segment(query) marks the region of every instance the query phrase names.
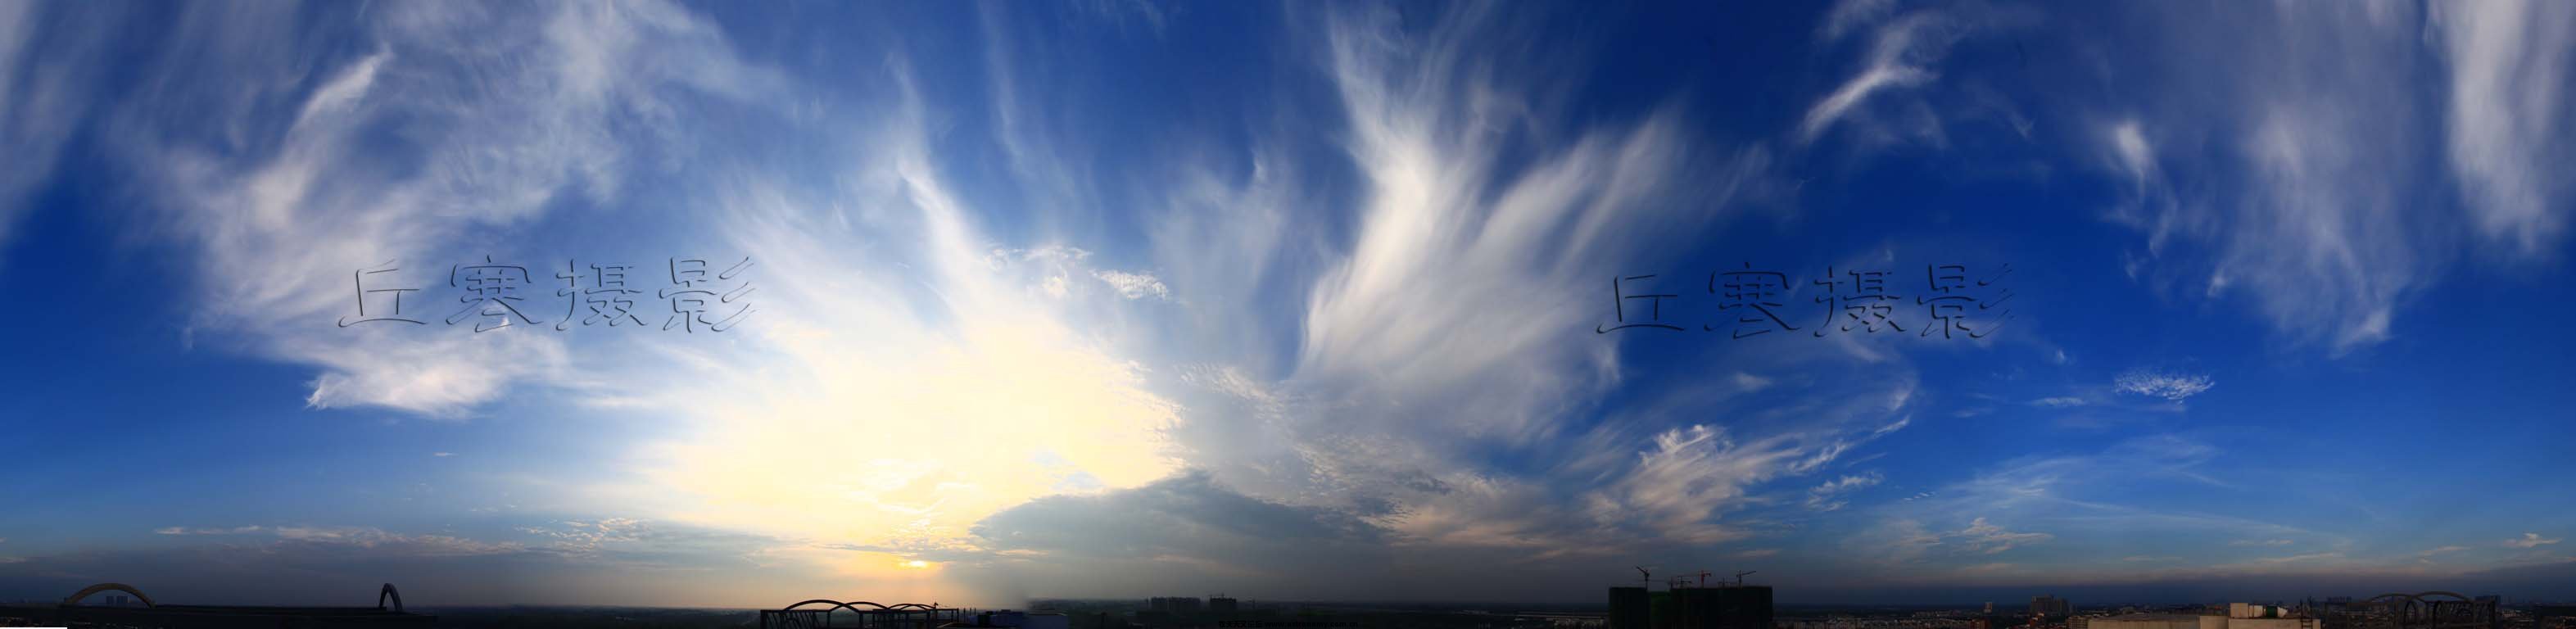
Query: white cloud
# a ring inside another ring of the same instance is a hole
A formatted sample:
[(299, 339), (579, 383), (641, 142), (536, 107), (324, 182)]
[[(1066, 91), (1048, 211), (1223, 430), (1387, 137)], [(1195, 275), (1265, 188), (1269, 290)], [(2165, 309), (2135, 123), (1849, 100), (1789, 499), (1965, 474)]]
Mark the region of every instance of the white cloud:
[(266, 534), (284, 543), (330, 544), (385, 551), (403, 556), (422, 557), (444, 557), (509, 553), (524, 550), (519, 544), (493, 543), (445, 535), (420, 535), (395, 533), (371, 527), (264, 526), (247, 525), (229, 528), (211, 527), (166, 527), (154, 530), (156, 534), (174, 536), (197, 536)]
[(1832, 511), (1841, 509), (1847, 502), (1836, 498), (1840, 495), (1879, 484), (1885, 479), (1878, 471), (1865, 474), (1855, 475), (1847, 475), (1819, 484), (1808, 491), (1809, 495), (1805, 503), (1809, 508), (1820, 511)]
[(2562, 538), (2545, 538), (2536, 533), (2524, 533), (2521, 538), (2505, 540), (2503, 544), (2508, 547), (2525, 549), (2559, 543)]
[(1746, 392), (1757, 392), (1771, 387), (1775, 382), (1771, 379), (1743, 372), (1737, 372), (1732, 375), (1732, 380), (1738, 388)]
[(1917, 520), (1903, 519), (1890, 520), (1863, 534), (1862, 539), (1855, 540), (1856, 546), (1873, 547), (1888, 561), (1898, 563), (1914, 562), (1938, 552), (1951, 557), (1996, 555), (2021, 546), (2053, 540), (2055, 536), (2045, 533), (2015, 532), (1990, 522), (1984, 517), (1976, 517), (1967, 526), (1955, 531), (1933, 531)]
[(269, 529), (265, 527), (254, 525), (227, 528), (208, 528), (166, 527), (154, 530), (155, 534), (164, 535), (232, 535), (256, 533)]
[(2145, 371), (2131, 371), (2118, 376), (2114, 383), (2115, 388), (2122, 392), (2159, 398), (2179, 402), (2206, 391), (2214, 386), (2214, 381), (2209, 376)]
[(96, 21), (46, 15), (57, 8), (36, 2), (0, 2), (0, 110), (8, 113), (0, 119), (0, 153), (10, 156), (10, 166), (0, 169), (0, 246), (9, 245), (16, 217), (34, 207), (29, 195), (52, 175), (64, 144), (88, 117), (91, 108), (79, 101), (95, 73), (76, 71), (97, 61), (113, 34)]
[(2450, 71), (2446, 125), (2449, 164), (2481, 235), (2507, 243), (2524, 255), (2543, 253), (2565, 228), (2567, 208), (2563, 174), (2576, 166), (2576, 155), (2565, 147), (2575, 129), (2568, 127), (2566, 89), (2576, 49), (2576, 7), (2563, 2), (2508, 0), (2492, 2), (2430, 4), (2428, 38), (2436, 41)]
[[(2142, 83), (2086, 142), (2137, 193), (2110, 211), (2110, 218), (2145, 234), (2144, 251), (2126, 254), (2132, 276), (2165, 293), (2191, 299), (2239, 299), (2293, 344), (2320, 346), (2337, 356), (2377, 345), (2401, 330), (2404, 307), (2433, 284), (2464, 249), (2503, 263), (2545, 259), (2565, 230), (2565, 184), (2548, 176), (2575, 160), (2563, 114), (2571, 48), (2576, 48), (2576, 9), (2544, 1), (2421, 5), (2266, 3), (2231, 4), (2216, 15), (2198, 11), (2151, 11), (2142, 17), (2156, 54), (2102, 63), (2103, 78), (2130, 82), (2143, 77), (2170, 77), (2170, 82)], [(2225, 73), (2178, 71), (2221, 59), (2242, 60)], [(2423, 87), (2448, 80), (2447, 99), (2424, 99)], [(2457, 193), (2465, 212), (2439, 211), (2441, 199)], [(2426, 145), (2446, 146), (2446, 153), (2386, 149)], [(2443, 64), (2422, 63), (2427, 47)]]
[(2242, 547), (2253, 546), (2286, 546), (2294, 543), (2293, 540), (2285, 539), (2270, 539), (2266, 540), (2244, 539), (2230, 541), (2230, 545)]
[[(535, 20), (452, 6), (410, 6), (368, 14), (362, 39), (373, 51), (345, 60), (275, 33), (297, 23), (291, 10), (255, 15), (209, 10), (184, 12), (172, 30), (173, 48), (210, 52), (172, 57), (143, 71), (157, 97), (118, 102), (106, 142), (140, 174), (147, 198), (167, 210), (166, 229), (196, 253), (198, 307), (188, 334), (276, 359), (321, 368), (307, 401), (312, 408), (385, 407), (454, 418), (520, 384), (578, 385), (560, 336), (516, 326), (476, 335), (443, 328), (456, 302), (408, 294), (401, 314), (430, 324), (362, 323), (343, 329), (333, 323), (357, 310), (353, 272), (395, 259), (400, 269), (369, 288), (428, 288), (443, 265), (498, 252), (486, 232), (528, 222), (555, 200), (577, 196), (613, 203), (643, 144), (663, 145), (679, 139), (670, 114), (682, 93), (746, 99), (774, 86), (775, 73), (738, 64), (719, 36), (676, 6), (641, 1), (614, 5), (565, 5)], [(201, 129), (237, 129), (274, 116), (288, 119), (271, 151), (241, 153), (237, 138)], [(392, 168), (379, 154), (385, 129), (436, 129), (396, 146), (420, 168)], [(306, 93), (301, 76), (273, 76), (260, 69), (309, 65), (323, 78)], [(372, 314), (387, 314), (392, 304), (378, 301)]]
[(1593, 493), (1595, 502), (1629, 516), (1625, 520), (1642, 523), (1661, 536), (1681, 543), (1710, 544), (1743, 537), (1747, 533), (1716, 523), (1710, 516), (1717, 509), (1742, 498), (1747, 486), (1786, 472), (1801, 453), (1784, 440), (1772, 439), (1741, 445), (1727, 438), (1722, 429), (1694, 426), (1658, 434), (1653, 449), (1642, 453), (1633, 472), (1610, 487)]
[(1165, 284), (1152, 275), (1143, 273), (1132, 273), (1105, 269), (1092, 271), (1094, 277), (1110, 285), (1124, 298), (1133, 300), (1150, 296), (1159, 299), (1168, 299), (1170, 294)]
[(2134, 185), (2140, 190), (2145, 190), (2156, 170), (2154, 150), (2143, 136), (2138, 121), (2126, 120), (2112, 125), (2110, 132), (2111, 142), (2121, 167), (2127, 170), (2135, 180)]
[(1978, 517), (1969, 526), (1957, 532), (1956, 537), (1971, 550), (1988, 554), (1998, 554), (2018, 546), (2052, 540), (2053, 536), (2045, 533), (2013, 532), (1988, 522), (1986, 518)]
[(1834, 123), (1872, 94), (1884, 89), (1910, 87), (1931, 81), (1936, 76), (1926, 69), (1890, 63), (1888, 59), (1878, 61), (1850, 79), (1835, 91), (1810, 107), (1799, 129), (1801, 140), (1813, 141)]
[[(1441, 404), (1464, 436), (1529, 440), (1544, 434), (1544, 411), (1602, 382), (1610, 360), (1601, 343), (1564, 331), (1591, 328), (1604, 280), (1650, 243), (1674, 241), (1742, 209), (1736, 197), (1769, 161), (1760, 150), (1730, 152), (1691, 146), (1678, 110), (1657, 110), (1638, 120), (1601, 125), (1537, 148), (1524, 167), (1511, 168), (1502, 147), (1518, 138), (1502, 118), (1538, 117), (1531, 103), (1496, 102), (1521, 92), (1505, 66), (1468, 51), (1525, 33), (1463, 27), (1494, 18), (1476, 6), (1445, 17), (1463, 26), (1416, 40), (1397, 30), (1391, 13), (1375, 9), (1337, 17), (1329, 27), (1329, 67), (1351, 127), (1348, 157), (1364, 177), (1356, 230), (1342, 255), (1311, 280), (1295, 377), (1333, 388), (1371, 389), (1402, 399)], [(1466, 328), (1460, 323), (1512, 312), (1515, 325)], [(1683, 201), (1709, 211), (1660, 211)]]
[(2288, 556), (2260, 558), (2256, 559), (2251, 563), (2263, 565), (2299, 563), (2343, 558), (2346, 554), (2339, 552), (2321, 552)]
[[(1956, 25), (1938, 12), (1926, 10), (1905, 14), (1879, 27), (1860, 71), (1822, 99), (1810, 106), (1798, 128), (1800, 142), (1812, 142), (1874, 94), (1888, 90), (1919, 86), (1938, 77), (1928, 66), (1939, 61), (1959, 36)], [(1866, 14), (1884, 13), (1884, 7), (1872, 10), (1867, 2), (1851, 1), (1839, 6), (1828, 22), (1829, 36), (1856, 27)]]

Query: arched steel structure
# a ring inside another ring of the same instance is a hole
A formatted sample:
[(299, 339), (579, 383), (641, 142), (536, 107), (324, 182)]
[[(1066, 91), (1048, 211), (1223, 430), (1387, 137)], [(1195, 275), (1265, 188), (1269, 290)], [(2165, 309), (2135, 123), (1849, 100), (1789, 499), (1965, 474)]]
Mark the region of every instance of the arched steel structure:
[(79, 605), (81, 600), (98, 593), (113, 591), (121, 591), (133, 596), (146, 607), (151, 607), (155, 605), (148, 596), (131, 586), (119, 583), (100, 583), (85, 588), (79, 591), (63, 600), (62, 605)]
[(378, 609), (385, 609), (385, 603), (389, 597), (392, 604), (392, 611), (403, 612), (403, 603), (398, 591), (392, 583), (384, 583), (380, 590)]
[[(812, 629), (846, 627), (870, 629), (929, 629), (944, 623), (963, 620), (962, 610), (938, 607), (934, 604), (902, 603), (889, 605), (867, 601), (841, 601), (829, 599), (807, 599), (776, 610), (762, 610), (760, 626), (766, 629)], [(832, 614), (845, 610), (856, 615), (855, 624), (836, 624)]]

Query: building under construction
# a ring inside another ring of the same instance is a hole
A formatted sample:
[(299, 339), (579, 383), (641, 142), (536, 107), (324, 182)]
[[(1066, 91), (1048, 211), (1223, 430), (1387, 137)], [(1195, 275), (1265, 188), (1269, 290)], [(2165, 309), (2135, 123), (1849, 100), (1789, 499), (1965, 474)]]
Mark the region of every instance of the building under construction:
[(1701, 580), (1672, 579), (1663, 591), (1651, 591), (1643, 577), (1640, 585), (1609, 588), (1609, 610), (1606, 620), (1607, 629), (1771, 629), (1773, 625), (1772, 588), (1745, 584), (1742, 572), (1732, 581), (1722, 580), (1712, 586), (1705, 581), (1709, 572), (1696, 573)]

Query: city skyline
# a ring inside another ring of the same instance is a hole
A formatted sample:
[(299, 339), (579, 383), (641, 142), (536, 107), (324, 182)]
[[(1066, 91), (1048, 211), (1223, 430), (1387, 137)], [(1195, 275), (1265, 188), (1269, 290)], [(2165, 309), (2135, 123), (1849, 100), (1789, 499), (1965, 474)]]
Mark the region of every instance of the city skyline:
[(1030, 599), (1234, 595), (1249, 600), (1598, 601), (1639, 576), (1754, 571), (1783, 604), (2274, 600), (2428, 590), (2576, 601), (2576, 461), (2567, 457), (2576, 332), (2548, 318), (2567, 283), (2576, 167), (2576, 3), (1827, 3), (1742, 6), (1368, 3), (89, 3), (0, 1), (0, 280), (25, 324), (0, 365), (0, 599), (56, 597), (95, 582), (130, 582), (167, 600), (294, 604), (396, 581), (417, 605), (658, 605), (763, 608), (814, 597), (1015, 608)]

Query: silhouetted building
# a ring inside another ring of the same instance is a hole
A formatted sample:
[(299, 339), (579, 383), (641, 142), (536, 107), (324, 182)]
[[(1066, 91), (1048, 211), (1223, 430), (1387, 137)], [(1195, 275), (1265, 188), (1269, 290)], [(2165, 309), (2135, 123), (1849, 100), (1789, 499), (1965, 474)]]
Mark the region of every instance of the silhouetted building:
[(1774, 625), (1773, 592), (1769, 586), (1736, 585), (1716, 588), (1696, 588), (1716, 590), (1715, 624), (1702, 626), (1724, 629), (1771, 629)]
[(1231, 614), (1239, 611), (1239, 604), (1237, 599), (1220, 595), (1207, 600), (1209, 611), (1216, 614)]
[[(381, 588), (377, 607), (308, 607), (171, 605), (157, 604), (134, 587), (107, 582), (85, 588), (56, 604), (28, 604), (0, 605), (0, 626), (17, 626), (21, 621), (43, 626), (108, 626), (153, 629), (234, 629), (289, 627), (320, 629), (350, 627), (379, 628), (433, 627), (436, 617), (405, 612), (395, 589), (389, 583)], [(105, 605), (84, 605), (82, 599), (107, 592), (125, 593), (101, 597)]]
[[(1639, 595), (1644, 597), (1644, 624), (1638, 626), (1654, 629), (1773, 629), (1772, 589), (1767, 586), (1722, 585), (1713, 587), (1678, 587), (1662, 592), (1648, 592), (1643, 588), (1612, 588), (1613, 608), (1609, 617), (1610, 627), (1621, 628), (1623, 611), (1630, 615), (1625, 622), (1635, 622), (1633, 609)], [(1629, 597), (1624, 607), (1619, 597)]]
[(2033, 597), (2030, 607), (2030, 614), (2035, 617), (2040, 617), (2048, 619), (2064, 619), (2071, 615), (2073, 609), (2070, 601), (2050, 595)]
[(1195, 597), (1155, 597), (1150, 599), (1149, 606), (1150, 610), (1179, 614), (1195, 614), (1201, 610), (1201, 600)]
[(1652, 598), (1645, 587), (1609, 587), (1608, 613), (1606, 619), (1606, 629), (1649, 629), (1649, 614)]

